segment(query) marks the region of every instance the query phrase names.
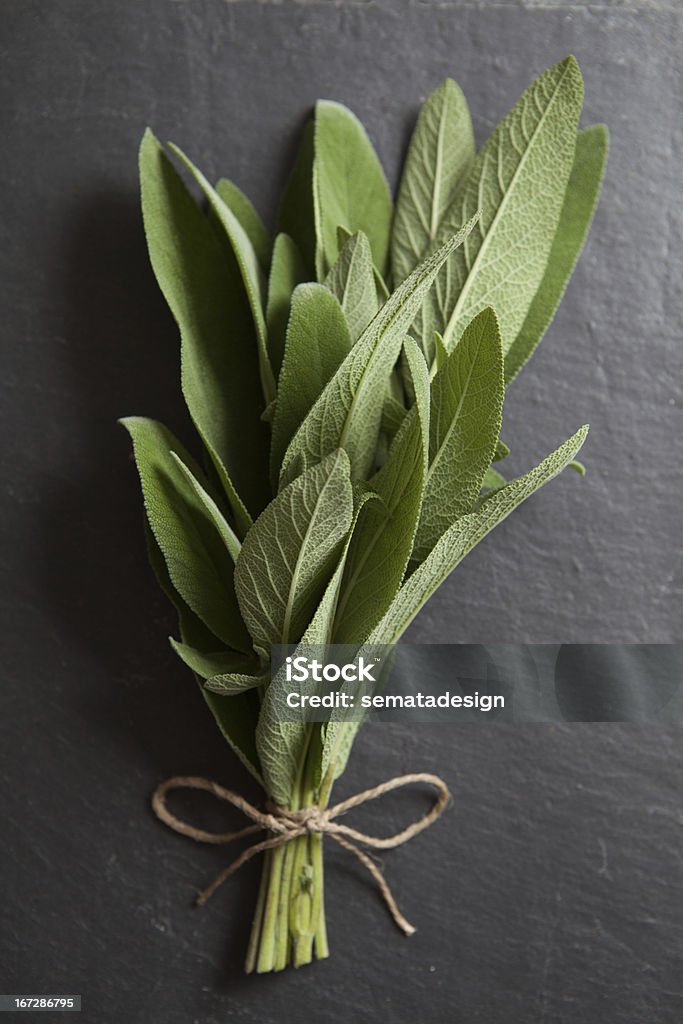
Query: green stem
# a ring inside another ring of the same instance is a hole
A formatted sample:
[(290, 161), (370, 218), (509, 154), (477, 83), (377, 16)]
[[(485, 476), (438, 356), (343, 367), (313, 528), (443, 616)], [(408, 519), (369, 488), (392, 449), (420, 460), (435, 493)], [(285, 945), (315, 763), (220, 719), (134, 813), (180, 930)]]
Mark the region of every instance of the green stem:
[[(319, 834), (304, 834), (284, 845), (266, 852), (263, 869), (262, 890), (256, 910), (247, 959), (247, 970), (256, 969), (259, 973), (281, 970), (289, 964), (301, 966), (329, 955), (324, 910), (323, 836)], [(313, 782), (315, 769), (320, 757), (319, 728), (312, 728), (301, 765), (300, 775), (292, 793), (291, 809), (296, 810), (315, 804), (321, 807), (327, 807), (332, 781), (331, 772), (318, 789)]]

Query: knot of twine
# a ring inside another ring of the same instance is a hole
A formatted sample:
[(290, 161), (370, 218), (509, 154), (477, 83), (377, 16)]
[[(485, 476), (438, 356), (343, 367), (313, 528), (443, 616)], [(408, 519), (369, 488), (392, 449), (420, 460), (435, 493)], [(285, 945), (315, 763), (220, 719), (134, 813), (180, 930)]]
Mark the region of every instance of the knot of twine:
[[(396, 925), (408, 936), (416, 930), (401, 913), (380, 868), (358, 844), (377, 850), (394, 848), (408, 841), (434, 823), (441, 815), (450, 801), (450, 793), (442, 779), (430, 773), (412, 773), (390, 779), (375, 787), (363, 791), (329, 808), (314, 806), (293, 810), (269, 803), (264, 813), (238, 794), (209, 779), (193, 776), (178, 776), (170, 778), (158, 786), (152, 797), (152, 807), (158, 818), (170, 828), (199, 842), (220, 845), (235, 841), (263, 830), (272, 833), (271, 837), (250, 846), (217, 875), (211, 883), (197, 896), (197, 905), (203, 905), (222, 883), (254, 856), (287, 843), (303, 835), (317, 833), (329, 836), (357, 857), (376, 881), (386, 905)], [(369, 835), (337, 821), (339, 817), (351, 809), (396, 789), (425, 782), (437, 789), (437, 796), (431, 808), (421, 817), (396, 834), (384, 838)], [(168, 810), (166, 800), (167, 794), (176, 788), (206, 791), (238, 808), (254, 823), (238, 831), (222, 834), (202, 830), (178, 818)]]

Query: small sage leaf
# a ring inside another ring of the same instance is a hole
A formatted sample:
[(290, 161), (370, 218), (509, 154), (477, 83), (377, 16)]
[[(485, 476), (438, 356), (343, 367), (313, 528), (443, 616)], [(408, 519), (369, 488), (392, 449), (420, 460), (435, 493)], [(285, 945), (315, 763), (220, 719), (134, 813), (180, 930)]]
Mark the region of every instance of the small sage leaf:
[(356, 342), (376, 313), (379, 305), (377, 298), (377, 289), (371, 251), (368, 240), (362, 232), (358, 232), (346, 240), (336, 261), (325, 280), (326, 287), (330, 289), (339, 301), (348, 325), (352, 342)]
[(350, 350), (352, 343), (344, 313), (336, 297), (323, 285), (313, 283), (298, 285), (292, 296), (285, 351), (278, 386), (278, 397), (274, 416), (271, 453), (271, 475), (276, 484), (285, 452), (293, 436), (323, 390)]
[(292, 294), (297, 285), (304, 282), (307, 276), (303, 261), (295, 242), (287, 234), (279, 233), (276, 238), (274, 245), (269, 279), (266, 315), (268, 348), (271, 363), (275, 376), (279, 375), (285, 348), (286, 333)]
[(504, 392), (502, 343), (495, 313), (489, 308), (479, 313), (465, 329), (462, 337), (432, 382), (431, 395), (429, 462), (422, 509), (412, 560), (419, 562), (426, 556), (453, 521), (471, 510), (480, 493), (483, 477), (492, 460), (500, 430)]
[(424, 104), (411, 140), (399, 188), (391, 240), (392, 278), (397, 285), (435, 248), (444, 218), (474, 157), (474, 141), (471, 120), (467, 103), (460, 89), (454, 81), (446, 78)]

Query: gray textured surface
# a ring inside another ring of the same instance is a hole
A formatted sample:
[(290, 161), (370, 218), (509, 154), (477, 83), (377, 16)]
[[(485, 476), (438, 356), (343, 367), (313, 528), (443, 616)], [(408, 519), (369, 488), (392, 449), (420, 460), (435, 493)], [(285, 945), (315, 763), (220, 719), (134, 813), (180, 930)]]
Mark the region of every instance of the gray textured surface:
[[(586, 122), (608, 121), (614, 143), (604, 196), (584, 257), (544, 346), (510, 393), (504, 432), (521, 470), (588, 419), (587, 479), (566, 475), (539, 494), (475, 552), (412, 629), (412, 640), (662, 642), (681, 639), (680, 472), (681, 403), (680, 242), (680, 8), (655, 4), (352, 3), (122, 2), (5, 0), (1, 7), (3, 174), (0, 262), (2, 278), (2, 605), (4, 672), (0, 745), (3, 907), (0, 971), (4, 991), (82, 991), (87, 1021), (311, 1020), (546, 1021), (672, 1022), (681, 1020), (680, 759), (678, 731), (616, 726), (375, 729), (361, 737), (343, 791), (347, 793), (402, 770), (441, 771), (456, 790), (455, 809), (432, 831), (385, 859), (398, 896), (421, 929), (409, 942), (395, 935), (365, 877), (333, 850), (329, 899), (334, 957), (314, 970), (275, 979), (242, 980), (238, 968), (257, 875), (248, 869), (201, 913), (189, 908), (190, 891), (225, 860), (165, 832), (146, 813), (146, 793), (165, 774), (202, 771), (239, 786), (245, 781), (216, 735), (187, 676), (164, 649), (171, 618), (146, 568), (135, 479), (117, 415), (147, 412), (185, 429), (178, 396), (176, 335), (147, 267), (137, 201), (135, 151), (145, 124), (180, 143), (208, 172), (232, 176), (270, 217), (305, 112), (319, 95), (345, 101), (363, 118), (393, 179), (418, 102), (446, 73), (456, 76), (470, 99), (480, 141), (535, 73), (572, 50), (586, 74)], [(420, 804), (406, 797), (386, 805), (380, 824), (387, 828)]]

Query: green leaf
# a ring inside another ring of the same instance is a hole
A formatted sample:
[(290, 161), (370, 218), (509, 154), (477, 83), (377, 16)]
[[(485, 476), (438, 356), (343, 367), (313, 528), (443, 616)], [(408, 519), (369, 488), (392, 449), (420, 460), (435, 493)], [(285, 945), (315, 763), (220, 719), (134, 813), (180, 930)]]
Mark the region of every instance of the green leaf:
[(322, 285), (313, 283), (298, 285), (292, 296), (285, 351), (278, 387), (278, 395), (273, 423), (271, 455), (271, 477), (276, 482), (286, 449), (296, 431), (350, 350), (352, 342), (343, 311), (335, 295)]
[(511, 382), (533, 353), (553, 318), (561, 300), (582, 248), (596, 207), (608, 153), (608, 133), (605, 126), (597, 125), (578, 134), (573, 165), (564, 199), (560, 218), (543, 277), (523, 323), (505, 356), (505, 371), (506, 383)]
[(505, 477), (499, 472), (491, 467), (489, 467), (484, 475), (482, 482), (482, 488), (486, 491), (495, 491), (506, 485), (507, 481)]
[(269, 355), (275, 376), (279, 375), (284, 354), (287, 325), (289, 317), (292, 294), (297, 285), (305, 281), (307, 276), (303, 260), (295, 243), (288, 235), (281, 233), (275, 238), (268, 288), (267, 310), (266, 315)]
[(227, 650), (214, 650), (206, 651), (188, 644), (180, 642), (169, 636), (171, 646), (180, 659), (194, 672), (203, 679), (209, 679), (214, 676), (231, 673), (248, 673), (254, 666), (256, 659), (239, 652)]
[(554, 452), (528, 473), (487, 496), (479, 509), (460, 518), (444, 533), (428, 556), (403, 585), (389, 609), (370, 637), (369, 642), (390, 644), (396, 642), (428, 599), (466, 555), (497, 525), (522, 502), (566, 467), (581, 448), (589, 427), (584, 426)]
[(284, 233), (293, 239), (304, 262), (306, 269), (305, 279), (311, 280), (315, 279), (316, 259), (316, 234), (313, 187), (314, 139), (314, 124), (311, 118), (304, 127), (301, 143), (296, 162), (284, 191), (279, 210), (277, 226), (278, 233)]
[(390, 442), (392, 441), (404, 421), (407, 411), (404, 405), (399, 401), (390, 395), (385, 398), (382, 412), (381, 429)]
[(368, 238), (375, 263), (382, 274), (386, 272), (389, 239), (393, 209), (390, 191), (383, 170), (363, 126), (347, 108), (335, 102), (320, 101), (316, 105), (315, 120), (314, 203), (317, 245), (316, 262), (319, 279), (323, 279), (339, 255), (337, 229), (340, 225), (352, 234), (362, 229)]
[(493, 461), (502, 461), (510, 455), (510, 448), (499, 438), (496, 443), (495, 450), (493, 457)]
[(233, 563), (237, 560), (241, 546), (240, 542), (223, 515), (216, 502), (202, 485), (185, 463), (175, 452), (171, 450), (170, 455), (198, 498), (219, 534), (231, 556)]
[[(254, 692), (247, 692), (228, 698), (208, 692), (199, 683), (199, 688), (223, 736), (252, 775), (263, 785), (263, 781), (255, 737), (259, 706), (258, 698)], [(172, 584), (164, 557), (149, 526), (146, 523), (146, 536), (149, 559), (160, 586), (177, 610), (181, 636), (184, 642), (198, 650), (215, 651), (218, 641), (184, 601)]]
[(263, 308), (265, 285), (263, 272), (249, 237), (240, 222), (203, 174), (175, 144), (168, 144), (171, 151), (175, 153), (198, 183), (210, 205), (212, 211), (222, 228), (235, 256), (242, 278), (257, 334), (260, 375), (264, 398), (266, 405), (275, 398), (275, 380), (267, 349), (265, 316)]
[(437, 330), (434, 333), (434, 356), (431, 365), (430, 376), (433, 377), (441, 368), (446, 363), (449, 354), (442, 337)]
[(273, 643), (297, 642), (317, 605), (351, 524), (353, 505), (348, 459), (343, 451), (336, 451), (320, 463), (305, 472), (279, 494), (259, 518), (245, 540), (236, 566), (235, 583), (240, 607), (256, 647), (267, 652)]
[(268, 428), (259, 420), (263, 406), (253, 322), (235, 261), (230, 258), (151, 131), (146, 132), (139, 152), (143, 216), (150, 257), (157, 280), (181, 332), (183, 394), (196, 427), (213, 460), (232, 505), (240, 535), (251, 525), (251, 514), (258, 514), (267, 503)]
[(427, 466), (429, 440), (429, 393), (428, 370), (422, 354), (412, 339), (406, 339), (406, 354), (417, 401), (405, 418), (392, 444), (386, 463), (370, 481), (369, 486), (381, 501), (369, 503), (361, 514), (350, 545), (333, 634), (335, 643), (359, 643), (363, 641), (387, 609), (401, 584), (410, 555), (419, 517)]
[(360, 231), (348, 238), (341, 249), (339, 256), (325, 280), (325, 285), (338, 299), (347, 321), (352, 342), (357, 341), (378, 310), (377, 288), (371, 250), (366, 236)]
[(246, 673), (230, 672), (232, 673), (217, 674), (205, 680), (204, 686), (209, 691), (226, 696), (235, 696), (250, 690), (255, 691), (259, 689), (263, 690), (270, 682), (270, 672), (264, 672), (257, 675)]
[[(279, 674), (265, 691), (257, 732), (257, 743), (269, 794), (278, 802), (288, 806), (299, 773), (301, 760), (308, 746), (312, 725), (303, 721), (292, 721), (292, 711), (284, 706), (289, 687)], [(312, 645), (324, 646), (330, 643), (341, 583), (351, 540), (362, 509), (370, 500), (376, 500), (376, 495), (367, 491), (360, 494), (355, 508), (353, 522), (336, 567), (313, 617), (302, 638), (299, 649), (304, 650)], [(325, 750), (331, 755), (335, 725), (328, 723), (324, 731), (330, 730), (330, 735), (326, 739), (327, 747), (321, 751), (321, 759), (314, 767), (315, 784), (319, 785), (327, 764)], [(348, 745), (350, 750), (352, 737), (347, 735)], [(359, 723), (353, 723), (354, 736)]]
[[(178, 467), (180, 458), (198, 481), (202, 479), (201, 470), (169, 430), (155, 421), (138, 417), (129, 417), (121, 421), (132, 438), (148, 521), (165, 559), (173, 586), (193, 611), (219, 639), (232, 648), (249, 652), (250, 646), (249, 637), (237, 606), (234, 585), (234, 563), (230, 551), (207, 508), (205, 502), (189, 482), (187, 474)], [(205, 491), (209, 483), (204, 480), (202, 485)]]
[(421, 562), (453, 521), (471, 510), (479, 495), (484, 475), (492, 460), (500, 430), (504, 392), (502, 344), (495, 313), (487, 307), (466, 327), (461, 339), (432, 382), (431, 399), (429, 468), (425, 484), (423, 505), (412, 560)]
[(381, 422), (382, 404), (377, 397), (384, 394), (389, 378), (402, 346), (406, 332), (441, 266), (472, 229), (474, 219), (411, 274), (380, 310), (327, 385), (292, 440), (283, 461), (283, 473), (285, 480), (289, 464), (298, 456), (305, 463), (315, 463), (337, 448), (344, 448), (349, 455), (353, 479), (363, 479), (372, 467)]
[(270, 264), (271, 248), (271, 240), (262, 220), (248, 197), (229, 179), (221, 178), (216, 185), (216, 192), (224, 203), (231, 211), (237, 219), (248, 237), (263, 273), (267, 273)]
[(471, 119), (465, 96), (454, 81), (446, 78), (431, 95), (422, 108), (407, 154), (398, 194), (391, 240), (391, 260), (394, 283), (400, 283), (436, 246), (439, 233), (446, 213), (473, 160), (475, 152)]
[(476, 160), (461, 193), (454, 202), (441, 230), (444, 236), (480, 209), (479, 224), (460, 251), (455, 254), (437, 280), (433, 294), (434, 327), (440, 330), (450, 351), (467, 323), (485, 306), (493, 306), (499, 319), (505, 353), (520, 330), (545, 270), (572, 166), (583, 91), (581, 75), (574, 57), (570, 57), (541, 74), (497, 127)]

